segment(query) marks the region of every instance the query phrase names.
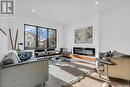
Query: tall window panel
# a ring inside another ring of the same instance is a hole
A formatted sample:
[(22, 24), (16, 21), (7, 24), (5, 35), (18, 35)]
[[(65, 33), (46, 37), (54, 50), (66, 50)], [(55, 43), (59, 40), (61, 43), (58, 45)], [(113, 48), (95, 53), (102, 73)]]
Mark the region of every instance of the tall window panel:
[(36, 49), (36, 27), (32, 26), (25, 26), (25, 49)]
[(56, 47), (56, 43), (57, 33), (56, 29), (53, 29), (42, 27), (31, 25), (25, 24), (24, 27), (25, 28), (24, 31), (24, 46), (25, 50), (41, 49), (55, 49)]
[(38, 47), (39, 49), (43, 49), (47, 48), (47, 29), (45, 28), (38, 28)]
[(48, 35), (49, 33), (48, 38), (49, 41), (47, 42), (49, 42), (48, 47), (51, 48), (56, 48), (56, 30), (52, 29), (49, 29)]

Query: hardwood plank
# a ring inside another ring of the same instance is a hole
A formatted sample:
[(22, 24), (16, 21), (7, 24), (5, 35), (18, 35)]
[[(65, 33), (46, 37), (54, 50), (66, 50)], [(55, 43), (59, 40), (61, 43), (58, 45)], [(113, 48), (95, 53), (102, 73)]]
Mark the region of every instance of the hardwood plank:
[(72, 54), (69, 56), (72, 58), (78, 58), (84, 60), (91, 61), (92, 62), (96, 62), (96, 58), (90, 57), (84, 55)]

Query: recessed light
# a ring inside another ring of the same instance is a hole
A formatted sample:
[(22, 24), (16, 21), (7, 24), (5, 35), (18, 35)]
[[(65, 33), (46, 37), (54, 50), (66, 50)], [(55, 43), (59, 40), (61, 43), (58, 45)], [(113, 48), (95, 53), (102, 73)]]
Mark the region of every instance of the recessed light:
[(32, 12), (35, 12), (37, 10), (32, 9)]
[(100, 3), (97, 1), (94, 3), (97, 5)]

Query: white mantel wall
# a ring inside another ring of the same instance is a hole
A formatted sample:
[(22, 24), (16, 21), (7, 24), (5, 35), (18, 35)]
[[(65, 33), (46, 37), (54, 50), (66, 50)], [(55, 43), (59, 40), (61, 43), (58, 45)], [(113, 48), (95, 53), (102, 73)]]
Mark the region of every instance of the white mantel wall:
[[(99, 23), (98, 25), (99, 21), (99, 13), (95, 11), (96, 12), (92, 14), (88, 16), (87, 16), (83, 19), (72, 23), (72, 24), (64, 26), (64, 31), (63, 35), (64, 33), (64, 38), (62, 39), (64, 39), (63, 43), (65, 43), (63, 45), (66, 49), (67, 47), (69, 51), (73, 50), (73, 47), (82, 47), (91, 48), (95, 48), (96, 50), (96, 57), (98, 57), (99, 49), (98, 42), (99, 44), (98, 39), (98, 30), (99, 28), (98, 27)], [(93, 26), (93, 43), (91, 44), (75, 44), (74, 41), (74, 30), (77, 29), (83, 28), (86, 27), (90, 27), (88, 26)]]

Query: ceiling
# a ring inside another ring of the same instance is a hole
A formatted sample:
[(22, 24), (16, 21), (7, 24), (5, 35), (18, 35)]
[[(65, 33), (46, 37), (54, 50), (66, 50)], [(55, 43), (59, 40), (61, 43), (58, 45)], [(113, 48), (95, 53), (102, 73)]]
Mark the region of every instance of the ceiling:
[[(26, 16), (43, 20), (46, 20), (56, 22), (69, 22), (81, 20), (89, 16), (98, 12), (103, 11), (110, 9), (116, 8), (120, 6), (127, 5), (125, 4), (130, 4), (130, 0), (16, 0), (15, 3), (16, 15), (19, 15)], [(97, 6), (95, 3), (95, 1), (98, 1), (99, 3)], [(31, 11), (34, 10), (34, 12)]]

